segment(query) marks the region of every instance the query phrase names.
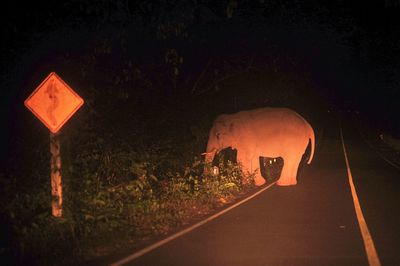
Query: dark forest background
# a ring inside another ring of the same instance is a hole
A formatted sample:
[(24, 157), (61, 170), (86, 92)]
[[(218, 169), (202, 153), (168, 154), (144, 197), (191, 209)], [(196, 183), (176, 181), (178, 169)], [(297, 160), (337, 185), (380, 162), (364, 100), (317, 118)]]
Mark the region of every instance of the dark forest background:
[[(216, 96), (220, 90), (236, 99), (236, 109), (268, 104), (281, 104), (266, 95), (268, 90), (273, 90), (274, 84), (263, 83), (262, 93), (254, 89), (255, 85), (242, 85), (246, 95), (235, 96), (236, 90), (223, 82), (238, 82), (231, 79), (247, 73), (266, 77), (265, 71), (284, 73), (288, 78), (307, 80), (310, 96), (321, 99), (323, 103), (335, 108), (348, 108), (359, 109), (376, 118), (391, 121), (391, 114), (396, 112), (398, 91), (397, 87), (399, 36), (398, 1), (391, 0), (370, 2), (361, 4), (338, 1), (323, 4), (316, 1), (261, 1), (66, 1), (57, 4), (39, 3), (25, 7), (17, 3), (7, 3), (3, 9), (2, 76), (2, 118), (15, 125), (20, 104), (50, 71), (56, 71), (84, 96), (92, 91), (112, 91), (131, 103), (133, 109), (140, 105), (149, 106), (160, 106), (159, 102), (177, 101), (182, 102), (198, 101), (206, 94)], [(300, 97), (304, 95), (303, 91), (297, 93)], [(299, 90), (293, 86), (292, 91)]]

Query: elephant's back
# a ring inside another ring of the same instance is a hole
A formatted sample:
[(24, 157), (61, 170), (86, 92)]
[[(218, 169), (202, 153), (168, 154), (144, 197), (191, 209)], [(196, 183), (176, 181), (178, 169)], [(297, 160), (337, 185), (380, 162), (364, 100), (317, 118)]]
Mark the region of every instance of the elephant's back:
[(278, 121), (282, 123), (292, 122), (293, 123), (299, 122), (303, 122), (304, 120), (305, 119), (296, 112), (288, 108), (283, 108), (266, 107), (262, 108), (254, 109), (253, 111), (249, 111), (249, 116), (259, 121), (263, 120), (266, 122)]
[(246, 128), (256, 130), (262, 127), (274, 127), (276, 131), (277, 129), (286, 130), (298, 130), (308, 125), (308, 123), (303, 117), (293, 110), (288, 108), (282, 107), (264, 107), (260, 108), (242, 111), (232, 114), (220, 115), (218, 120), (230, 120), (235, 121), (243, 125), (247, 125)]
[[(263, 132), (266, 130), (272, 134), (288, 134), (292, 133), (295, 135), (308, 131), (306, 129), (308, 124), (306, 120), (296, 112), (288, 108), (278, 108), (267, 107), (254, 110), (244, 117), (248, 118), (246, 122), (245, 122), (248, 126), (254, 133), (258, 131)], [(268, 130), (272, 128), (272, 131)]]

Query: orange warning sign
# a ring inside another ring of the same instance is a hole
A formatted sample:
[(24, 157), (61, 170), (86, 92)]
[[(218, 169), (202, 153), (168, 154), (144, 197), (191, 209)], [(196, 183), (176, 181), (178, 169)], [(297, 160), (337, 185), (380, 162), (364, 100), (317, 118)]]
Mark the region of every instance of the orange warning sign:
[(53, 71), (36, 89), (25, 101), (25, 106), (38, 118), (47, 126), (52, 133), (57, 133), (61, 128), (83, 104), (84, 100), (77, 94)]

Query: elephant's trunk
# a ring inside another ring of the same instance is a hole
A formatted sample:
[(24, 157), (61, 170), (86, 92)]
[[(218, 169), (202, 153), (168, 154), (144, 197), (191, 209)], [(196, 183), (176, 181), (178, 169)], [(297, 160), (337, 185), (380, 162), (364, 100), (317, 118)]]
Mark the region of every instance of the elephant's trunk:
[[(212, 167), (211, 166), (213, 165), (211, 165), (215, 156), (218, 151), (216, 148), (214, 148), (209, 151), (202, 154), (203, 155), (205, 155), (205, 164), (203, 172), (204, 175), (207, 175), (211, 173), (211, 174), (215, 175), (219, 172), (218, 167)], [(215, 168), (217, 169), (215, 170), (214, 168)], [(218, 172), (215, 172), (216, 171)]]
[(215, 148), (211, 149), (211, 150), (201, 154), (204, 155), (205, 155), (205, 163), (207, 164), (212, 163), (212, 162), (214, 158), (216, 153), (217, 153), (217, 149)]
[(216, 131), (216, 129), (214, 125), (213, 127), (210, 131), (208, 140), (206, 152), (202, 154), (205, 155), (205, 163), (207, 164), (211, 164), (213, 160), (215, 155), (218, 151), (218, 141), (216, 135), (217, 135), (215, 131)]

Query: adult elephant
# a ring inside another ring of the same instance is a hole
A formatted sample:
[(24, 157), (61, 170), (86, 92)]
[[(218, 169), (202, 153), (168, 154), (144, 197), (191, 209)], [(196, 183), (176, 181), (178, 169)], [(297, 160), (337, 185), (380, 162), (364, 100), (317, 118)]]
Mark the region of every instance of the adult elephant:
[(277, 185), (285, 186), (297, 184), (297, 171), (303, 154), (311, 140), (311, 153), (307, 163), (310, 164), (313, 157), (315, 146), (315, 137), (313, 129), (307, 121), (297, 113), (292, 110), (285, 108), (271, 108), (267, 107), (252, 110), (244, 111), (232, 114), (225, 114), (221, 115), (216, 118), (210, 131), (205, 158), (206, 163), (211, 163), (215, 155), (223, 149), (230, 147), (237, 150), (237, 162), (241, 164), (244, 174), (255, 173), (255, 182), (258, 187), (266, 183), (260, 173), (259, 157), (282, 157), (284, 161), (283, 168), (279, 179)]

